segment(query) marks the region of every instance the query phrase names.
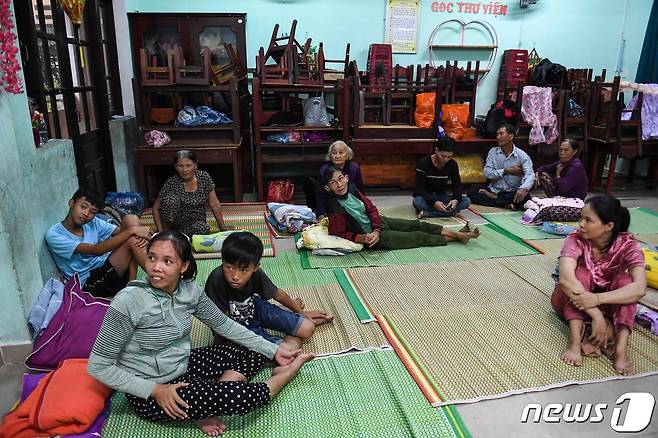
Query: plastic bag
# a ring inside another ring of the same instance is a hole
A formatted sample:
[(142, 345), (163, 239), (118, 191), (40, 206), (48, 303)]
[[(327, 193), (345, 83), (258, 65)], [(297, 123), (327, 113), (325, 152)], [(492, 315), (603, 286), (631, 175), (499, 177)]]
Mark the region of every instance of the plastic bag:
[(416, 105), (414, 115), (416, 126), (422, 128), (431, 128), (434, 120), (435, 108), (435, 103), (436, 97), (435, 93), (420, 93), (416, 95)]
[(165, 132), (156, 130), (152, 130), (144, 134), (145, 141), (147, 145), (157, 148), (169, 144), (171, 140), (170, 136)]
[(322, 97), (312, 97), (304, 100), (303, 107), (304, 125), (311, 127), (326, 127), (330, 126), (329, 116), (327, 112), (326, 103)]
[(176, 125), (180, 125), (188, 127), (192, 127), (206, 125), (216, 125), (227, 124), (232, 122), (230, 118), (224, 114), (213, 109), (207, 106), (198, 106), (196, 109), (190, 106), (185, 106), (179, 113), (176, 121)]
[(272, 180), (268, 182), (267, 203), (273, 202), (282, 203), (291, 203), (293, 199), (294, 191), (294, 183), (290, 180)]
[(442, 104), (442, 117), (441, 122), (446, 134), (458, 141), (463, 136), (466, 131), (468, 122), (469, 108), (469, 104)]
[(134, 192), (108, 192), (108, 196), (105, 200), (105, 204), (111, 207), (121, 214), (121, 215), (132, 214), (139, 216), (141, 215), (144, 209), (144, 199), (140, 193)]

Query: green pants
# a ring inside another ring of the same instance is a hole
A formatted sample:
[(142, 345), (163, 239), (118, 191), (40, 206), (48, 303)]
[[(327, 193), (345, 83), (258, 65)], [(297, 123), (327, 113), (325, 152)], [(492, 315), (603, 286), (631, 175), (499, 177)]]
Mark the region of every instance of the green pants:
[(421, 247), (426, 246), (443, 246), (447, 244), (445, 237), (441, 235), (443, 226), (429, 223), (418, 220), (410, 220), (381, 216), (382, 228), (379, 241), (375, 248), (380, 249), (404, 249)]

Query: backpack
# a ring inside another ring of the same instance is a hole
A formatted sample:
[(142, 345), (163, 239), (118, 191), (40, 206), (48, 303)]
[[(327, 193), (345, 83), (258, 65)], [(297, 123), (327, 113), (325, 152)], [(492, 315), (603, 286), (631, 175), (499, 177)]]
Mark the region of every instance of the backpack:
[(566, 68), (560, 64), (552, 63), (548, 58), (544, 58), (533, 70), (533, 82), (535, 86), (542, 87), (558, 84), (561, 86), (564, 75), (566, 72)]
[(496, 133), (499, 127), (504, 124), (510, 124), (516, 127), (519, 122), (519, 111), (518, 106), (514, 101), (506, 100), (501, 100), (491, 105), (484, 122), (480, 129), (480, 136), (486, 138), (496, 138)]

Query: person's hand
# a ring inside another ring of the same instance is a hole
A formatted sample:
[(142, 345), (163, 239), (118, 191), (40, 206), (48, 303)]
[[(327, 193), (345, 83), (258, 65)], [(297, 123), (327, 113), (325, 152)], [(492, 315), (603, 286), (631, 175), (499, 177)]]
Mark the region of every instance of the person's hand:
[(182, 382), (174, 384), (156, 384), (150, 396), (153, 397), (166, 414), (173, 419), (187, 419), (188, 417), (186, 411), (184, 410), (189, 408), (188, 404), (177, 394), (176, 389), (187, 386), (189, 383)]
[(365, 235), (365, 243), (370, 247), (372, 247), (376, 245), (379, 241), (380, 236), (380, 232), (377, 230), (372, 231), (372, 232)]
[(148, 244), (148, 239), (136, 236), (133, 236), (133, 241), (136, 247), (137, 246), (139, 248), (145, 248)]
[(145, 239), (149, 240), (152, 234), (149, 227), (147, 226), (134, 226), (132, 227), (131, 228), (131, 234), (134, 236)]
[(504, 173), (506, 174), (519, 176), (523, 176), (523, 170), (521, 166), (519, 165), (514, 165), (504, 169)]
[(587, 291), (583, 292), (575, 295), (574, 296), (571, 301), (579, 310), (585, 310), (596, 307), (600, 304), (598, 295)]
[(448, 203), (446, 207), (448, 210), (452, 210), (456, 208), (458, 204), (458, 200), (454, 199)]
[(317, 326), (333, 321), (334, 317), (331, 315), (323, 311), (305, 311), (301, 314), (307, 318), (312, 320), (315, 324)]
[(433, 205), (434, 209), (438, 211), (447, 212), (448, 210), (443, 202), (439, 201), (436, 201)]
[(607, 323), (604, 317), (602, 316), (592, 320), (592, 333), (589, 339), (593, 345), (598, 347), (605, 346), (608, 342), (608, 338)]
[(562, 176), (561, 175), (562, 170), (563, 172), (564, 166), (562, 163), (558, 163), (556, 167), (556, 176), (558, 177)]
[(280, 345), (275, 354), (274, 359), (279, 365), (284, 366), (288, 365), (293, 362), (294, 358), (301, 353), (301, 349), (293, 350), (289, 350), (281, 346)]
[(298, 304), (301, 309), (303, 309), (305, 308), (305, 304), (302, 298), (300, 297), (293, 298), (295, 299), (293, 300)]
[(518, 189), (515, 194), (513, 202), (516, 204), (516, 203), (520, 203), (526, 196), (528, 192), (527, 190), (523, 189)]

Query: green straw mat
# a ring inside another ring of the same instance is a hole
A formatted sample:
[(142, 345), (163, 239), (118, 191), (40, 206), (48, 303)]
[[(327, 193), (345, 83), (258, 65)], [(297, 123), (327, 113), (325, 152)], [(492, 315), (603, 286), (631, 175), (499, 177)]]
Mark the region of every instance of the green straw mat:
[(631, 222), (629, 229), (633, 234), (654, 234), (658, 233), (658, 212), (644, 208), (630, 208)]
[[(430, 314), (407, 313), (389, 317), (408, 346), (427, 373), (445, 403), (470, 402), (579, 383), (585, 383), (623, 378), (616, 373), (610, 360), (605, 357), (594, 358), (584, 357), (582, 367), (568, 366), (559, 359), (567, 343), (569, 326), (555, 314), (547, 298), (539, 307), (536, 302), (520, 303), (506, 303), (502, 301), (495, 305), (438, 309)], [(642, 327), (636, 326), (630, 338), (630, 357), (639, 376), (658, 373), (658, 339)], [(432, 336), (427, 336), (427, 327), (432, 327)]]
[[(476, 307), (483, 305), (494, 305), (499, 302), (513, 303), (520, 302), (534, 302), (538, 305), (546, 300), (546, 296), (507, 267), (503, 260), (508, 260), (512, 263), (518, 258), (470, 261), (458, 261), (439, 264), (419, 264), (337, 270), (337, 277), (344, 275), (353, 290), (345, 290), (345, 283), (340, 283), (354, 308), (355, 301), (370, 311), (371, 315), (397, 315), (409, 312), (418, 314), (429, 313), (431, 309), (445, 308)], [(541, 255), (523, 257), (530, 260)], [(356, 299), (350, 299), (350, 294), (356, 294)], [(493, 290), (489, 295), (481, 291)], [(358, 315), (358, 306), (354, 310)]]
[[(555, 313), (548, 298), (549, 280), (538, 281), (539, 277), (549, 278), (549, 257), (533, 256), (472, 262), (455, 262), (439, 265), (355, 269), (345, 270), (351, 282), (376, 315), (386, 315), (405, 347), (432, 383), (444, 403), (470, 402), (571, 384), (620, 378), (607, 358), (583, 358), (583, 367), (572, 367), (565, 364), (559, 358), (567, 343), (568, 327)], [(639, 375), (658, 373), (658, 339), (643, 328), (637, 326), (631, 337), (631, 357)], [(538, 271), (534, 278), (528, 275), (534, 262)]]
[(534, 254), (538, 252), (520, 240), (500, 229), (490, 225), (480, 226), (481, 234), (479, 238), (470, 241), (466, 245), (456, 242), (452, 242), (442, 247), (427, 247), (399, 250), (388, 250), (384, 251), (366, 250), (349, 254), (344, 256), (314, 256), (310, 251), (304, 250), (299, 251), (303, 268), (344, 268), (364, 266), (387, 266), (403, 264), (461, 260), (485, 259), (490, 258)]
[(478, 214), (487, 213), (509, 212), (509, 210), (504, 208), (488, 206), (479, 205), (475, 204), (471, 204), (469, 207), (470, 210)]
[(502, 212), (500, 213), (482, 213), (481, 216), (490, 222), (506, 230), (516, 236), (522, 239), (562, 239), (564, 236), (547, 233), (543, 232), (538, 226), (525, 225), (519, 222), (523, 214), (522, 212)]
[(565, 239), (564, 236), (559, 236), (563, 238), (557, 239), (526, 240), (525, 242), (530, 245), (537, 249), (546, 254), (553, 255), (556, 257), (560, 254)]
[[(246, 204), (222, 204), (222, 210), (223, 216), (226, 224), (232, 226), (236, 229), (240, 229), (250, 231), (260, 238), (264, 246), (263, 257), (274, 257), (274, 249), (269, 227), (267, 226), (265, 216), (265, 204), (257, 203), (248, 203)], [(142, 214), (140, 220), (143, 224), (150, 227), (152, 231), (156, 231), (155, 223), (151, 212)], [(217, 223), (211, 211), (207, 211), (206, 214), (207, 221), (210, 227), (210, 233), (215, 233), (219, 231)], [(195, 253), (195, 258), (202, 259), (212, 259), (221, 258), (221, 253)]]
[[(243, 417), (237, 416), (221, 417), (228, 426), (222, 437), (232, 438), (245, 437), (289, 438), (324, 437), (466, 437), (470, 436), (457, 411), (453, 407), (433, 408), (428, 404), (417, 386), (393, 351), (374, 350), (367, 353), (340, 356), (315, 360), (304, 365), (297, 377), (289, 384), (267, 405)], [(124, 394), (118, 393), (114, 395), (110, 416), (103, 431), (103, 438), (142, 438), (207, 437), (189, 422), (159, 424), (146, 421), (135, 415), (128, 404)], [(270, 374), (270, 369), (265, 369), (256, 376), (255, 381), (265, 380)]]
[[(417, 219), (417, 215), (413, 207), (410, 203), (409, 205), (403, 205), (395, 207), (385, 208), (379, 209), (380, 214), (387, 217), (413, 220)], [(451, 217), (439, 218), (423, 218), (422, 220), (427, 222), (449, 227), (454, 226), (464, 225), (465, 221), (455, 215)]]

